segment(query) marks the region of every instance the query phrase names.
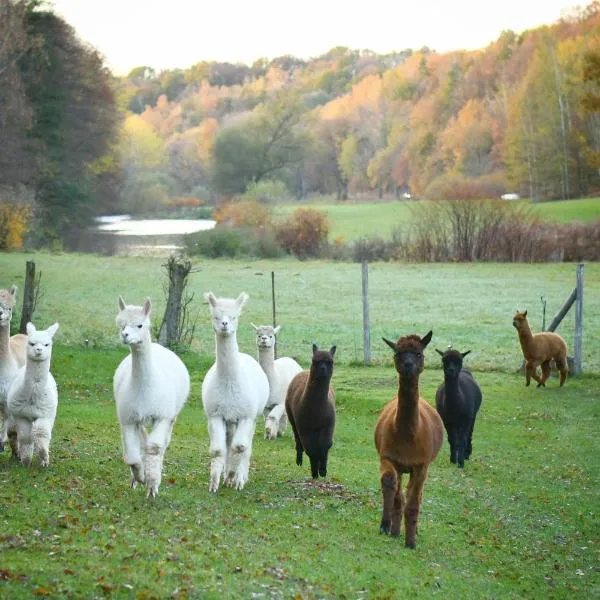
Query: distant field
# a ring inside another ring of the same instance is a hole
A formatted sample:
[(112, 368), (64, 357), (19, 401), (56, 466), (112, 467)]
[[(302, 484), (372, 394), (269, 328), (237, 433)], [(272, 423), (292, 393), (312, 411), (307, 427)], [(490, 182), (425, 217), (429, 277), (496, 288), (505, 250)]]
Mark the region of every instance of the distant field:
[[(559, 309), (575, 285), (575, 266), (571, 264), (424, 264), (372, 263), (369, 270), (371, 339), (372, 355), (376, 362), (389, 360), (389, 351), (380, 336), (392, 337), (407, 333), (434, 331), (433, 345), (442, 348), (452, 343), (459, 349), (471, 349), (470, 364), (478, 369), (508, 371), (516, 369), (520, 362), (520, 349), (510, 320), (516, 309), (528, 309), (534, 331), (541, 328), (541, 296), (547, 299), (547, 323)], [(213, 336), (202, 294), (210, 289), (218, 295), (237, 296), (243, 289), (249, 293), (250, 300), (243, 315), (239, 338), (241, 349), (252, 354), (256, 351), (250, 321), (259, 324), (271, 321), (271, 272), (275, 272), (277, 322), (282, 325), (280, 351), (298, 357), (305, 365), (310, 357), (312, 342), (325, 346), (338, 344), (337, 359), (345, 363), (363, 360), (361, 268), (358, 264), (282, 259), (278, 260), (199, 260), (194, 264), (198, 270), (190, 276), (189, 290), (193, 292), (192, 314), (198, 317), (194, 349), (201, 354), (211, 355), (214, 350)], [(155, 304), (153, 314), (157, 326), (165, 308), (163, 258), (107, 258), (88, 255), (16, 254), (0, 253), (1, 286), (6, 287), (15, 281), (22, 290), (26, 259), (33, 259), (42, 275), (42, 293), (34, 320), (44, 327), (57, 320), (61, 323), (56, 340), (71, 346), (114, 346), (118, 345), (115, 320), (117, 296), (121, 293), (129, 303), (140, 303), (149, 295)], [(600, 373), (600, 263), (590, 263), (585, 266), (584, 331), (584, 369)], [(572, 310), (559, 329), (572, 348), (575, 315)], [(437, 356), (431, 348), (431, 360)]]
[[(329, 236), (330, 241), (341, 239), (348, 241), (367, 236), (379, 235), (388, 239), (395, 228), (402, 228), (410, 224), (412, 209), (419, 207), (417, 202), (396, 201), (360, 203), (348, 202), (333, 203), (316, 201), (309, 204), (300, 204), (294, 203), (277, 205), (274, 209), (275, 218), (283, 218), (289, 216), (298, 206), (311, 206), (329, 215), (331, 229)], [(541, 218), (564, 223), (572, 221), (588, 222), (600, 218), (600, 197), (576, 200), (545, 202), (532, 205)]]

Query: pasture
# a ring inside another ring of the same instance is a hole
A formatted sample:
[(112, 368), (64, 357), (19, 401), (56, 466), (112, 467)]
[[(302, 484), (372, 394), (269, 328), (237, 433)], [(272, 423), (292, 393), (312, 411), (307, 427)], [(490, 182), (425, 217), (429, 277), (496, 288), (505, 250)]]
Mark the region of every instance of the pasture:
[[(302, 203), (301, 206), (310, 206), (329, 215), (330, 225), (329, 240), (333, 242), (338, 239), (348, 242), (367, 236), (378, 235), (385, 238), (390, 238), (394, 229), (402, 229), (410, 225), (412, 218), (412, 211), (418, 209), (420, 203), (408, 201), (358, 202), (337, 202), (312, 200), (307, 203)], [(531, 206), (541, 219), (563, 223), (574, 221), (589, 222), (600, 218), (600, 198), (586, 198), (574, 200), (545, 202), (534, 204), (523, 201)], [(300, 205), (296, 201), (273, 206), (273, 213), (276, 219), (287, 217)]]
[[(1, 287), (14, 282), (22, 289), (25, 261), (31, 258), (42, 273), (42, 295), (33, 321), (43, 327), (59, 320), (52, 370), (59, 385), (59, 406), (48, 470), (25, 469), (0, 454), (2, 525), (0, 533), (0, 593), (3, 597), (144, 598), (381, 598), (442, 596), (476, 598), (583, 598), (600, 597), (598, 496), (600, 469), (598, 443), (600, 364), (600, 269), (596, 263), (585, 266), (584, 333), (584, 376), (570, 379), (561, 390), (553, 376), (545, 389), (524, 388), (524, 376), (514, 373), (522, 357), (511, 321), (514, 310), (528, 308), (534, 332), (541, 326), (540, 295), (548, 298), (547, 321), (574, 287), (575, 265), (426, 265), (372, 264), (370, 271), (371, 317), (374, 366), (362, 368), (362, 326), (360, 265), (292, 261), (215, 261), (198, 263), (189, 284), (198, 321), (192, 350), (181, 355), (192, 376), (192, 395), (179, 417), (167, 455), (159, 498), (148, 502), (142, 489), (129, 490), (129, 472), (123, 463), (111, 385), (115, 367), (128, 351), (118, 344), (115, 322), (117, 294), (136, 304), (151, 295), (155, 325), (165, 306), (160, 259), (0, 253)], [(310, 482), (308, 464), (297, 468), (291, 433), (275, 441), (264, 441), (262, 421), (257, 427), (249, 483), (241, 493), (224, 487), (215, 495), (208, 492), (208, 437), (200, 397), (201, 380), (213, 359), (214, 341), (202, 292), (211, 289), (219, 295), (251, 294), (237, 333), (241, 350), (256, 355), (251, 323), (268, 323), (271, 315), (270, 271), (276, 273), (277, 322), (282, 324), (280, 354), (292, 355), (307, 366), (312, 343), (337, 346), (333, 384), (337, 391), (338, 423), (326, 481)], [(462, 472), (449, 462), (447, 440), (431, 468), (425, 486), (416, 552), (405, 549), (402, 540), (383, 537), (378, 532), (381, 509), (377, 457), (371, 436), (378, 413), (396, 391), (397, 381), (389, 350), (379, 337), (434, 331), (421, 381), (422, 395), (431, 402), (442, 376), (435, 346), (472, 350), (465, 364), (473, 369), (484, 395), (475, 431), (473, 455)], [(572, 347), (572, 319), (570, 315), (559, 330)]]

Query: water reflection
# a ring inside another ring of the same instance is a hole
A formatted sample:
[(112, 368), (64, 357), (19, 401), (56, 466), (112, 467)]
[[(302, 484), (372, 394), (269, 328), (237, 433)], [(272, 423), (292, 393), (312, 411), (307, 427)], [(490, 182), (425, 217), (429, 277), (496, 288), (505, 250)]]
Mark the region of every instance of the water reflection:
[(71, 251), (124, 256), (167, 256), (183, 247), (185, 234), (211, 229), (215, 226), (215, 221), (207, 219), (133, 219), (128, 215), (112, 215), (97, 218), (97, 226), (81, 231), (72, 232), (65, 240), (65, 248)]

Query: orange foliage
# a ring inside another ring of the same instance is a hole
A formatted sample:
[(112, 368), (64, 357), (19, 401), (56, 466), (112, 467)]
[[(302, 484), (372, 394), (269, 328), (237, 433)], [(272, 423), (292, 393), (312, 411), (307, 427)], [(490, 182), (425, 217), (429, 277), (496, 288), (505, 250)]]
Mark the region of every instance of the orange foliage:
[(312, 208), (299, 208), (294, 212), (292, 216), (279, 227), (277, 233), (277, 238), (283, 249), (302, 259), (309, 257), (318, 257), (322, 246), (326, 242), (329, 229), (328, 219), (326, 215)]
[(247, 227), (255, 229), (264, 228), (270, 225), (271, 217), (268, 209), (263, 205), (254, 201), (246, 202), (231, 202), (221, 205), (215, 212), (214, 218), (219, 225), (228, 225), (234, 227)]

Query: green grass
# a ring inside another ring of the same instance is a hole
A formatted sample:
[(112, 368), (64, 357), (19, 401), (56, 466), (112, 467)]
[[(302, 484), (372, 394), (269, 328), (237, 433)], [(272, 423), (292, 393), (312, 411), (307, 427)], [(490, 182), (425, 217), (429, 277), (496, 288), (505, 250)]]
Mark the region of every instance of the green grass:
[[(600, 266), (585, 265), (584, 377), (570, 378), (562, 389), (553, 377), (545, 389), (524, 388), (524, 377), (514, 373), (522, 357), (510, 319), (516, 309), (528, 308), (536, 331), (540, 325), (540, 295), (548, 298), (548, 319), (556, 312), (575, 284), (574, 264), (513, 265), (430, 265), (372, 264), (369, 270), (371, 331), (375, 367), (358, 367), (362, 354), (361, 274), (359, 265), (321, 262), (275, 261), (209, 261), (197, 263), (189, 285), (198, 322), (193, 350), (182, 355), (192, 376), (192, 395), (178, 420), (166, 460), (160, 496), (148, 502), (142, 489), (130, 490), (128, 470), (121, 460), (120, 436), (111, 389), (113, 371), (128, 351), (118, 344), (115, 323), (117, 294), (136, 304), (149, 295), (154, 301), (154, 321), (158, 322), (164, 308), (162, 259), (2, 253), (0, 257), (1, 286), (22, 285), (26, 260), (31, 259), (42, 274), (42, 294), (33, 320), (40, 328), (59, 321), (52, 370), (59, 385), (59, 409), (52, 440), (50, 469), (24, 468), (0, 453), (0, 598), (124, 598), (384, 598), (441, 596), (453, 598), (600, 598), (598, 492), (600, 485), (600, 452), (598, 445), (600, 366)], [(311, 484), (308, 464), (297, 468), (290, 434), (273, 442), (264, 441), (262, 420), (255, 437), (250, 481), (242, 493), (225, 488), (215, 495), (208, 492), (208, 441), (200, 397), (201, 380), (213, 359), (214, 341), (202, 292), (211, 289), (220, 295), (251, 294), (238, 335), (242, 351), (256, 352), (249, 322), (268, 323), (271, 315), (270, 272), (275, 271), (278, 322), (282, 324), (280, 353), (308, 361), (312, 342), (338, 346), (333, 382), (337, 393), (337, 428), (326, 483)], [(452, 343), (461, 350), (473, 349), (467, 360), (482, 387), (484, 398), (474, 437), (474, 453), (463, 472), (450, 465), (446, 441), (426, 481), (416, 552), (405, 549), (402, 541), (378, 534), (381, 502), (372, 430), (380, 409), (395, 394), (397, 382), (389, 351), (379, 337), (435, 331), (421, 382), (422, 394), (431, 403), (442, 376), (434, 349)], [(572, 315), (559, 329), (572, 345)]]
[[(427, 355), (437, 360), (433, 347), (444, 348), (451, 343), (461, 351), (472, 349), (468, 363), (476, 369), (512, 372), (521, 362), (521, 352), (511, 318), (516, 310), (528, 309), (532, 330), (540, 332), (542, 321), (540, 296), (547, 299), (547, 324), (558, 311), (575, 286), (575, 264), (426, 264), (372, 263), (369, 268), (369, 292), (372, 359), (378, 364), (389, 359), (389, 350), (380, 337), (393, 338), (405, 333), (434, 331), (433, 341)], [(202, 294), (209, 289), (222, 296), (236, 296), (243, 290), (250, 294), (238, 336), (242, 351), (255, 354), (254, 333), (249, 323), (266, 324), (272, 320), (271, 272), (275, 272), (277, 323), (281, 324), (280, 353), (297, 357), (303, 365), (310, 359), (312, 342), (325, 347), (337, 344), (336, 360), (346, 364), (363, 360), (361, 269), (359, 264), (288, 260), (273, 261), (231, 260), (197, 261), (189, 280), (189, 290), (195, 294), (190, 313), (198, 318), (193, 350), (208, 356), (215, 350), (207, 305), (203, 305)], [(59, 320), (58, 341), (76, 348), (91, 347), (119, 346), (115, 321), (119, 293), (130, 303), (141, 303), (146, 296), (152, 297), (154, 323), (158, 325), (165, 309), (163, 258), (106, 258), (87, 255), (13, 254), (1, 253), (0, 260), (1, 285), (7, 287), (15, 281), (22, 291), (26, 259), (33, 259), (42, 275), (42, 293), (33, 323), (43, 328)], [(600, 264), (591, 262), (585, 266), (583, 365), (585, 372), (600, 373)], [(574, 310), (570, 311), (558, 330), (563, 335), (572, 351), (574, 335)]]
[[(121, 461), (120, 437), (110, 387), (112, 375), (126, 349), (82, 349), (56, 345), (52, 367), (60, 388), (60, 402), (51, 448), (50, 469), (24, 468), (0, 454), (0, 501), (3, 507), (0, 541), (0, 596), (7, 598), (305, 598), (429, 598), (436, 595), (452, 598), (600, 598), (598, 492), (600, 481), (600, 453), (597, 442), (599, 410), (597, 394), (599, 376), (572, 379), (560, 390), (554, 377), (546, 389), (525, 388), (523, 378), (514, 374), (475, 373), (485, 395), (474, 435), (474, 453), (463, 472), (449, 463), (447, 441), (430, 469), (425, 487), (416, 551), (404, 549), (403, 540), (383, 537), (378, 532), (381, 507), (377, 459), (372, 440), (373, 425), (381, 408), (395, 394), (396, 378), (391, 364), (366, 369), (337, 364), (334, 374), (338, 408), (335, 443), (330, 455), (328, 479), (312, 484), (308, 464), (297, 468), (290, 434), (272, 442), (264, 441), (262, 420), (257, 427), (249, 483), (241, 493), (224, 487), (215, 495), (208, 492), (208, 438), (199, 396), (200, 382), (210, 362), (190, 352), (183, 356), (194, 379), (190, 400), (180, 415), (167, 453), (162, 487), (158, 499), (148, 502), (142, 489), (130, 490), (128, 469)], [(421, 379), (422, 393), (430, 402), (441, 379), (439, 369), (426, 369)]]
[(588, 222), (600, 219), (600, 198), (591, 198), (561, 201), (544, 202), (533, 205), (535, 209), (543, 219), (564, 223), (575, 221)]
[[(388, 239), (395, 228), (401, 229), (411, 224), (411, 209), (418, 208), (419, 203), (402, 201), (368, 202), (337, 202), (312, 200), (307, 204), (287, 203), (273, 207), (273, 213), (276, 219), (288, 217), (299, 206), (311, 206), (327, 214), (330, 222), (329, 241), (340, 239), (348, 242), (362, 237), (376, 235)], [(531, 204), (542, 219), (564, 223), (574, 221), (589, 222), (600, 218), (600, 197), (573, 200), (546, 202)]]

